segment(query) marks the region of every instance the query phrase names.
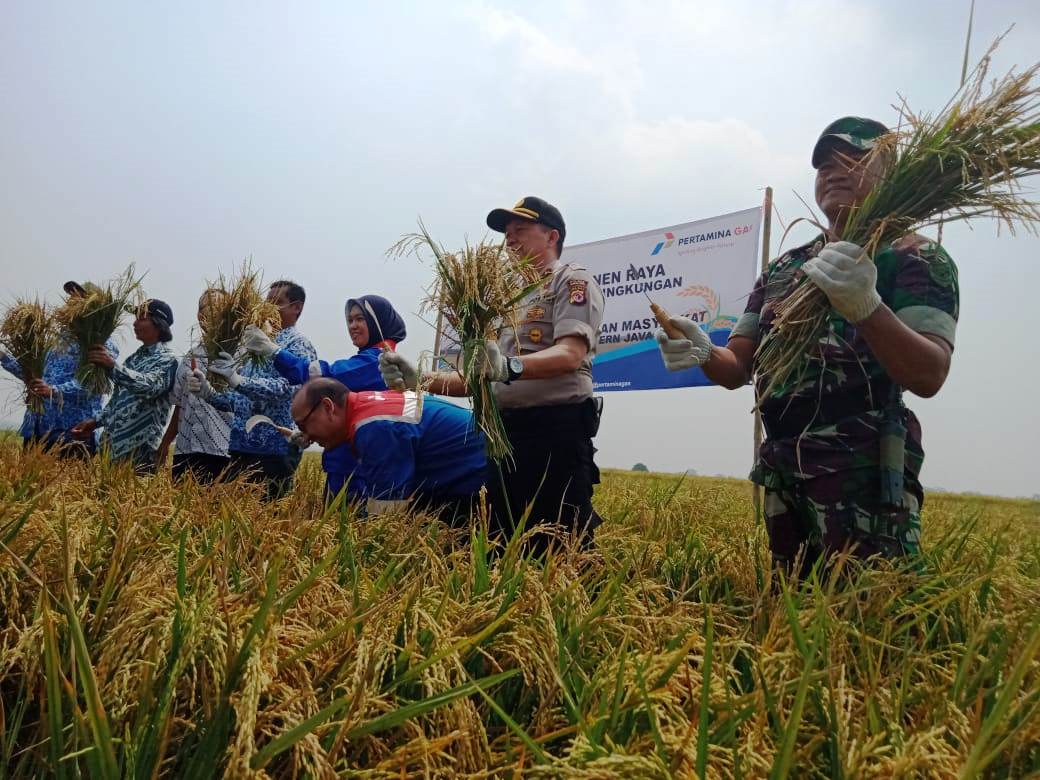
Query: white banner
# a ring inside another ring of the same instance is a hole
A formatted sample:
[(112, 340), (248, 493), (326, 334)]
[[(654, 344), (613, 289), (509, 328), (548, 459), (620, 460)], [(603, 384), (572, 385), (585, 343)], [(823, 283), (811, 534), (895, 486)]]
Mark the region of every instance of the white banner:
[(673, 373), (665, 370), (653, 336), (657, 326), (646, 296), (674, 315), (682, 315), (697, 321), (715, 343), (723, 346), (744, 308), (760, 268), (760, 231), (762, 208), (758, 207), (722, 216), (564, 248), (563, 259), (585, 266), (595, 277), (605, 297), (604, 318), (593, 368), (594, 387), (598, 392), (685, 387), (711, 384), (699, 368)]

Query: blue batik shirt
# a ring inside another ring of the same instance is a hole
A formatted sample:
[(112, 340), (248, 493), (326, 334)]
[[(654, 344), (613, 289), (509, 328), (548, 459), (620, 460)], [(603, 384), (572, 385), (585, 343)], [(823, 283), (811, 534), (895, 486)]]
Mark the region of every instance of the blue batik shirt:
[[(88, 393), (75, 377), (80, 357), (80, 346), (73, 341), (62, 345), (47, 354), (42, 379), (56, 391), (54, 397), (41, 399), (45, 408), (41, 414), (26, 410), (20, 430), (22, 438), (45, 438), (53, 432), (65, 432), (84, 420), (97, 418), (102, 408), (103, 396)], [(20, 366), (14, 357), (4, 354), (0, 360), (5, 369), (20, 379), (24, 379)], [(120, 351), (110, 339), (105, 345), (109, 352), (117, 358)]]
[[(244, 425), (251, 416), (258, 414), (267, 416), (277, 425), (290, 428), (294, 426), (290, 411), (292, 397), (301, 383), (288, 380), (280, 375), (271, 360), (256, 365), (250, 360), (238, 370), (243, 380), (234, 390), (214, 395), (209, 402), (218, 409), (229, 409), (234, 412), (229, 448), (233, 452), (262, 455), (284, 455), (289, 453), (288, 441), (270, 425), (257, 425), (247, 435)], [(292, 325), (281, 330), (274, 339), (279, 348), (310, 362), (318, 358), (310, 341)]]
[(110, 457), (115, 460), (130, 456), (136, 451), (156, 450), (160, 444), (172, 407), (171, 393), (179, 361), (167, 343), (157, 342), (139, 348), (121, 364), (117, 364), (112, 371), (113, 394), (97, 419), (98, 426), (104, 429), (103, 441), (107, 441), (110, 448)]

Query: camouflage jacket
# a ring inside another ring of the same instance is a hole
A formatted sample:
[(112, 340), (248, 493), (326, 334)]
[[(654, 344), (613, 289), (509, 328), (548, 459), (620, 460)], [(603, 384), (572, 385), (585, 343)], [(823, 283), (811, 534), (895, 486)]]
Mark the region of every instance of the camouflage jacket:
[[(767, 432), (752, 479), (767, 486), (782, 486), (796, 480), (860, 468), (876, 468), (881, 464), (882, 432), (891, 421), (906, 429), (904, 474), (916, 487), (923, 458), (920, 424), (902, 402), (900, 387), (894, 385), (855, 326), (832, 311), (828, 332), (786, 385), (776, 389), (762, 404), (763, 422)], [(959, 306), (958, 274), (954, 262), (940, 245), (913, 234), (880, 249), (873, 258), (878, 270), (877, 289), (884, 303), (912, 330), (940, 337), (953, 346)], [(772, 328), (776, 306), (794, 290), (801, 266), (823, 248), (822, 236), (773, 260), (757, 282), (746, 307), (731, 336), (744, 336), (759, 343)], [(765, 392), (769, 378), (756, 372), (756, 395)]]

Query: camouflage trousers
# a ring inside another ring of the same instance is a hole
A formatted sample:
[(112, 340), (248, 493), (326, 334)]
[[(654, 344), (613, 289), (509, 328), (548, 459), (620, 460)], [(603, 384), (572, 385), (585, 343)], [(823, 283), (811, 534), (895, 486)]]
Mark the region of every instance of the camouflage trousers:
[(792, 572), (798, 556), (802, 554), (800, 575), (805, 576), (817, 559), (848, 549), (859, 559), (879, 554), (887, 558), (915, 555), (919, 551), (921, 492), (917, 485), (906, 485), (902, 508), (881, 505), (880, 496), (880, 473), (877, 469), (866, 468), (822, 475), (806, 480), (771, 480), (773, 484), (765, 488), (764, 513), (771, 552), (775, 563)]

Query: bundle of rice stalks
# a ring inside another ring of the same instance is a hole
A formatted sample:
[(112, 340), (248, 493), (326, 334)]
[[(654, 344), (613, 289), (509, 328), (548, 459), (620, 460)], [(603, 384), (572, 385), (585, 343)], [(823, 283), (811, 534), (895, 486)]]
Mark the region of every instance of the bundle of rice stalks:
[[(936, 117), (915, 114), (903, 103), (899, 130), (880, 139), (874, 151), (860, 164), (867, 166), (886, 161), (877, 184), (859, 207), (853, 209), (840, 235), (830, 234), (827, 239), (849, 241), (865, 248), (868, 258), (884, 245), (926, 226), (987, 216), (1013, 231), (1017, 222), (1033, 232), (1040, 210), (1021, 192), (1022, 179), (1040, 172), (1040, 87), (1035, 80), (1040, 63), (1019, 74), (1011, 72), (998, 81), (987, 83), (987, 70), (997, 41), (944, 109)], [(777, 307), (773, 328), (756, 353), (759, 375), (769, 379), (760, 401), (805, 367), (813, 349), (827, 331), (831, 305), (821, 290), (803, 277), (797, 290)]]
[[(199, 317), (201, 336), (200, 342), (208, 358), (212, 360), (219, 358), (222, 352), (235, 356), (243, 362), (262, 362), (262, 358), (250, 353), (238, 354), (242, 334), (247, 326), (254, 325), (271, 337), (281, 329), (281, 319), (277, 306), (268, 301), (261, 285), (262, 272), (253, 268), (248, 260), (242, 264), (237, 276), (229, 279), (221, 274), (216, 282), (211, 284)], [(221, 387), (226, 384), (220, 377), (210, 376), (214, 386)]]
[(88, 350), (92, 347), (104, 344), (121, 325), (124, 314), (135, 309), (140, 303), (141, 294), (140, 277), (136, 277), (132, 263), (121, 275), (99, 286), (92, 283), (83, 284), (84, 294), (68, 296), (65, 302), (55, 313), (55, 319), (59, 326), (80, 349), (80, 360), (76, 375), (79, 382), (89, 393), (100, 395), (111, 391), (111, 383), (107, 373), (103, 368), (88, 362), (86, 358)]
[(545, 277), (527, 257), (522, 257), (501, 242), (491, 243), (483, 241), (474, 246), (467, 244), (461, 251), (449, 252), (432, 238), (420, 221), (420, 232), (404, 236), (389, 252), (394, 255), (417, 254), (426, 246), (434, 255), (436, 280), (422, 303), (423, 311), (439, 315), (457, 334), (462, 351), (462, 374), (471, 397), (476, 423), (486, 437), (489, 456), (497, 460), (510, 455), (510, 448), (490, 383), (482, 378), (473, 358), (477, 347), (482, 347), (487, 340), (496, 340), (503, 326), (517, 327), (517, 311), (522, 300), (545, 281)]
[[(27, 388), (31, 381), (43, 378), (47, 353), (56, 346), (57, 338), (52, 312), (40, 300), (28, 301), (18, 299), (8, 310), (0, 323), (0, 343), (18, 363)], [(25, 401), (28, 409), (38, 414), (44, 411), (43, 399), (28, 388)]]

